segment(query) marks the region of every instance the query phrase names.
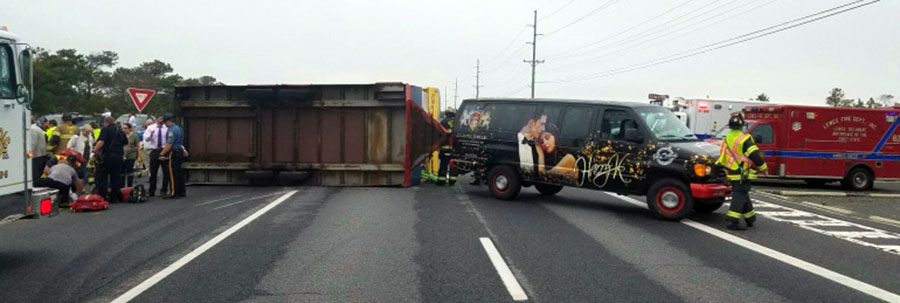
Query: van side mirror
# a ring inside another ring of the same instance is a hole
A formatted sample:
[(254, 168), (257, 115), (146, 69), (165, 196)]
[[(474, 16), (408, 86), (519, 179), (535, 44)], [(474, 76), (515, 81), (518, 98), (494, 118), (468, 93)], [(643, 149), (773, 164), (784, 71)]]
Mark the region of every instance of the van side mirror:
[(631, 142), (638, 143), (643, 143), (645, 138), (643, 134), (639, 129), (635, 128), (625, 128), (624, 131), (624, 140)]

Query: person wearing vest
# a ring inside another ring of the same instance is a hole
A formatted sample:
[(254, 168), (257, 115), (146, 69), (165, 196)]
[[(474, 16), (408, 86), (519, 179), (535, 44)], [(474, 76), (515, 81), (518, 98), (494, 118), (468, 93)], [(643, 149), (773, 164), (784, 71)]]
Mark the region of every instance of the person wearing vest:
[(732, 184), (732, 200), (728, 211), (726, 215), (728, 223), (727, 228), (735, 230), (744, 230), (740, 223), (742, 218), (746, 223), (746, 227), (752, 227), (756, 220), (755, 213), (749, 195), (751, 187), (751, 180), (757, 179), (758, 172), (766, 173), (767, 167), (760, 150), (755, 144), (751, 135), (742, 131), (745, 121), (739, 112), (733, 113), (729, 121), (730, 131), (722, 142), (720, 156), (715, 163), (724, 167), (728, 178)]
[(68, 143), (78, 131), (77, 127), (72, 124), (72, 116), (69, 112), (62, 115), (62, 123), (52, 131), (52, 135), (48, 143), (48, 148), (52, 148), (49, 152), (55, 153), (59, 153), (67, 149)]
[[(56, 120), (52, 119), (48, 121), (48, 127), (46, 127), (44, 132), (46, 136), (46, 141), (48, 141), (49, 142), (52, 137), (53, 133), (55, 130), (58, 124)], [(51, 149), (48, 145), (48, 153)]]
[[(452, 150), (450, 138), (441, 145), (439, 153), (439, 164), (437, 185), (443, 185), (449, 183), (449, 185), (455, 185), (457, 178), (457, 171), (454, 167), (450, 167), (451, 155)], [(441, 121), (441, 124), (448, 132), (452, 134), (455, 120), (455, 113), (449, 111), (444, 112), (444, 117)], [(448, 176), (448, 169), (449, 171), (449, 179)]]

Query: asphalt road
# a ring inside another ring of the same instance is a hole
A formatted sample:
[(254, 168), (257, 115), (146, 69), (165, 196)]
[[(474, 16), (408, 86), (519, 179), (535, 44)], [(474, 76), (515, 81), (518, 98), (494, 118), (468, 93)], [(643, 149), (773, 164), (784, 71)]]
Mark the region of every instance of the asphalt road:
[(541, 196), (530, 187), (514, 202), (491, 199), (486, 188), (466, 185), (464, 180), (455, 187), (420, 186), (411, 188), (242, 187), (189, 186), (189, 198), (177, 200), (153, 200), (144, 204), (115, 204), (107, 212), (64, 214), (48, 220), (21, 220), (0, 225), (0, 302), (108, 302), (130, 293), (135, 302), (511, 302), (511, 284), (503, 280), (483, 241), (491, 243), (529, 302), (873, 302), (900, 298), (900, 227), (843, 217), (768, 196), (757, 195), (761, 218), (752, 230), (739, 232), (724, 230), (724, 208), (713, 214), (697, 215), (678, 223), (655, 219), (631, 197), (567, 188), (554, 197)]

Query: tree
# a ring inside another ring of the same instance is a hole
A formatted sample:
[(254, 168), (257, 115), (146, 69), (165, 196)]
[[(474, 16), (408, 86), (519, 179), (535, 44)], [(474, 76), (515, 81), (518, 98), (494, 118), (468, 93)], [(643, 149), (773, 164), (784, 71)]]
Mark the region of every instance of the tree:
[(889, 94), (884, 94), (879, 97), (879, 100), (884, 107), (896, 106), (900, 105), (900, 104), (893, 102), (894, 96)]
[(757, 101), (768, 102), (770, 101), (769, 97), (764, 93), (758, 95), (755, 100)]
[(838, 88), (835, 88), (831, 90), (830, 94), (831, 95), (826, 98), (826, 104), (830, 106), (836, 107), (840, 107), (846, 103), (842, 102), (844, 101), (845, 94), (842, 89)]
[(874, 98), (870, 97), (870, 98), (865, 104), (867, 108), (879, 108), (883, 106), (881, 103), (877, 102), (876, 102)]
[[(858, 108), (864, 108), (866, 107), (862, 100), (860, 99), (856, 100), (858, 101), (851, 107)], [(852, 100), (851, 101), (852, 103)]]
[(202, 76), (199, 78), (187, 78), (182, 81), (177, 85), (184, 86), (218, 86), (225, 85), (224, 83), (220, 82), (214, 77), (206, 75), (208, 76)]

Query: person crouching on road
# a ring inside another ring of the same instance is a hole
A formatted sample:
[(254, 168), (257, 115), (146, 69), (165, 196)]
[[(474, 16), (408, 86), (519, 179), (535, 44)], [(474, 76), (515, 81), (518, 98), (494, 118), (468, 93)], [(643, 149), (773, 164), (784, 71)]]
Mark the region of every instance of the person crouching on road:
[(128, 142), (124, 132), (116, 126), (114, 118), (108, 116), (104, 118), (104, 126), (101, 130), (99, 137), (93, 149), (94, 157), (99, 157), (101, 162), (96, 171), (96, 177), (97, 193), (106, 200), (111, 203), (121, 202), (122, 177), (122, 173), (124, 158), (124, 147)]
[(727, 217), (728, 222), (727, 229), (740, 230), (746, 229), (740, 225), (742, 217), (748, 227), (752, 227), (756, 221), (755, 212), (749, 194), (751, 187), (751, 180), (757, 179), (757, 172), (767, 173), (767, 166), (761, 152), (754, 142), (752, 136), (741, 131), (745, 123), (742, 115), (738, 112), (733, 114), (729, 120), (730, 131), (722, 142), (720, 154), (716, 164), (721, 165), (725, 168), (727, 177), (731, 181), (733, 194)]
[(163, 120), (168, 130), (166, 136), (166, 143), (161, 152), (159, 160), (164, 163), (164, 170), (169, 179), (170, 191), (168, 195), (163, 197), (165, 199), (172, 199), (186, 196), (186, 192), (182, 170), (182, 163), (186, 152), (183, 145), (183, 141), (184, 137), (182, 129), (174, 123), (174, 116), (170, 115), (165, 115)]
[(79, 178), (76, 169), (78, 159), (77, 155), (69, 154), (60, 164), (54, 165), (48, 169), (47, 177), (36, 180), (33, 183), (34, 187), (46, 187), (53, 188), (58, 190), (57, 203), (67, 203), (69, 198), (70, 188), (75, 184), (75, 193), (80, 194), (84, 187), (83, 180)]

